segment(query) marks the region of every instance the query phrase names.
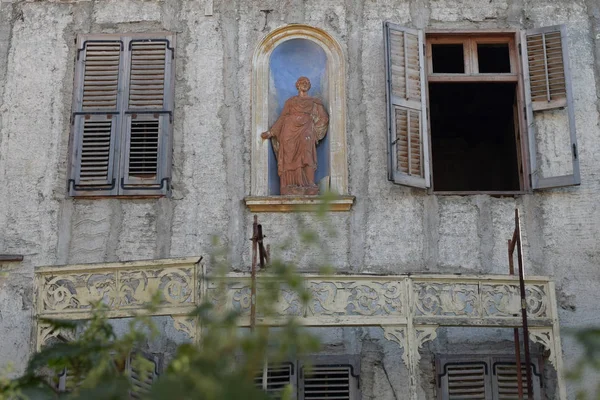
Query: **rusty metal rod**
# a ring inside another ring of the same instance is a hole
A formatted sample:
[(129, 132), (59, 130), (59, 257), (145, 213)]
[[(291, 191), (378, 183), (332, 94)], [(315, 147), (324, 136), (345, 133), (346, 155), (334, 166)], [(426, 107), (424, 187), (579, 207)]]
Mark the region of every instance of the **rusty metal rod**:
[[(523, 391), (522, 370), (520, 348), (519, 330), (516, 326), (513, 330), (513, 335), (514, 339), (516, 360), (517, 374), (517, 382), (518, 396), (519, 400), (523, 400)], [(514, 276), (514, 246), (513, 242), (509, 238), (508, 243), (508, 249), (509, 271), (509, 275)], [(513, 233), (513, 239), (515, 238), (516, 228)]]
[(23, 255), (9, 254), (0, 254), (0, 262), (18, 262), (23, 261), (24, 257)]
[(252, 255), (251, 278), (251, 294), (250, 317), (250, 327), (253, 332), (255, 327), (256, 321), (256, 275), (257, 259), (258, 237), (258, 226), (257, 217), (255, 214), (253, 224), (252, 247)]
[(529, 346), (529, 335), (527, 316), (527, 309), (526, 294), (524, 278), (524, 271), (522, 253), (522, 245), (519, 214), (518, 209), (515, 209), (516, 239), (517, 239), (516, 247), (517, 249), (517, 258), (519, 270), (519, 274), (521, 301), (521, 308), (523, 331), (524, 350), (525, 354), (526, 371), (528, 398), (529, 400), (533, 400), (532, 376), (531, 369), (531, 356)]

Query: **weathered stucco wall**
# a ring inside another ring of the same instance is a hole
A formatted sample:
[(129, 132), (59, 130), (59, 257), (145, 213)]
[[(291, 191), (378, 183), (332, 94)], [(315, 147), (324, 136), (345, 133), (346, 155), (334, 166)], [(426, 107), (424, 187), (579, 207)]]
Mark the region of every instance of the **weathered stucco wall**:
[[(208, 254), (213, 234), (231, 247), (231, 264), (237, 269), (248, 269), (251, 217), (242, 200), (250, 188), (251, 62), (255, 46), (268, 31), (288, 23), (304, 23), (324, 29), (341, 43), (346, 56), (348, 166), (350, 194), (357, 197), (352, 211), (330, 216), (337, 235), (326, 238), (333, 266), (343, 272), (405, 273), (413, 271), (479, 273), (507, 273), (506, 242), (513, 228), (513, 211), (516, 206), (522, 211), (527, 273), (555, 277), (559, 292), (561, 325), (568, 328), (600, 323), (596, 294), (600, 279), (600, 206), (600, 4), (595, 0), (526, 1), (430, 0), (395, 1), (391, 0), (214, 0), (214, 15), (205, 16), (204, 0), (110, 0), (32, 1), (0, 0), (0, 247), (0, 252), (25, 254), (23, 263), (1, 265), (0, 291), (0, 366), (10, 361), (22, 369), (29, 354), (33, 271), (35, 266), (170, 257)], [(582, 186), (507, 198), (486, 196), (435, 196), (389, 183), (386, 177), (386, 111), (382, 25), (384, 20), (419, 28), (525, 28), (567, 23), (581, 169)], [(177, 32), (173, 176), (172, 198), (144, 200), (85, 200), (66, 197), (67, 165), (76, 34), (81, 33), (146, 32), (164, 30)], [(383, 344), (362, 343), (363, 358), (387, 359), (388, 369), (374, 369), (363, 390), (363, 397), (396, 398), (394, 393), (378, 382), (390, 368), (401, 369), (399, 359)], [(296, 216), (289, 214), (262, 214), (260, 218), (272, 243), (296, 228)], [(579, 354), (569, 337), (562, 338), (566, 361), (571, 361)], [(400, 378), (393, 378), (397, 392), (401, 392)], [(358, 336), (369, 338), (370, 330), (359, 331)], [(311, 215), (304, 216), (309, 223), (315, 223)]]

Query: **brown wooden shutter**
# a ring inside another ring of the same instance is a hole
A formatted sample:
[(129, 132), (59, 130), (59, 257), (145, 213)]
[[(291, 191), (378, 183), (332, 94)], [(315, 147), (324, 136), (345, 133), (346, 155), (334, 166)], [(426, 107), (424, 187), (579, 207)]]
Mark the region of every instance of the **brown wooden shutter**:
[(69, 183), (70, 194), (76, 196), (86, 196), (109, 195), (117, 193), (117, 179), (118, 157), (116, 157), (120, 127), (119, 104), (119, 89), (122, 84), (122, 54), (123, 42), (119, 40), (104, 40), (91, 37), (81, 37), (78, 48), (74, 90), (73, 131), (71, 149), (71, 177)]
[(172, 95), (173, 75), (172, 61), (174, 56), (174, 38), (169, 36), (147, 39), (131, 39), (128, 43), (128, 76), (126, 92), (127, 96), (125, 116), (125, 127), (122, 144), (120, 193), (127, 195), (163, 195), (168, 193), (170, 184), (171, 150), (171, 138), (173, 103)]
[[(580, 184), (580, 178), (571, 79), (567, 47), (566, 29), (564, 25), (527, 30), (521, 34), (521, 44), (528, 133), (530, 156), (532, 189), (537, 189), (575, 185)], [(556, 154), (551, 154), (551, 150)]]
[(424, 37), (422, 31), (402, 27), (386, 22), (384, 26), (384, 36), (386, 63), (386, 90), (388, 106), (387, 116), (389, 137), (388, 156), (388, 178), (395, 183), (415, 187), (426, 188), (430, 186), (429, 149), (429, 139), (427, 127), (426, 106), (426, 83), (424, 63)]
[(358, 383), (356, 378), (353, 374), (353, 369), (351, 365), (326, 365), (318, 364), (309, 369), (302, 368), (299, 387), (300, 391), (299, 399), (306, 400), (335, 399), (346, 400), (351, 400), (358, 399), (357, 387)]

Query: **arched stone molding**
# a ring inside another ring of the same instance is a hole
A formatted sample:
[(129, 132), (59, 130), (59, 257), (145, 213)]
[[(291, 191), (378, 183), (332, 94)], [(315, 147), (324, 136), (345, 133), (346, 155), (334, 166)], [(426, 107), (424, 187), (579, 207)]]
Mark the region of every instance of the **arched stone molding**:
[(277, 46), (289, 40), (296, 39), (306, 39), (318, 44), (324, 51), (327, 57), (327, 68), (326, 72), (328, 81), (327, 93), (330, 124), (328, 132), (330, 143), (329, 151), (330, 159), (330, 186), (331, 190), (341, 195), (348, 195), (348, 179), (346, 127), (345, 58), (341, 47), (335, 39), (323, 30), (311, 26), (299, 24), (291, 24), (276, 29), (269, 33), (258, 45), (253, 56), (252, 67), (252, 121), (251, 184), (250, 197), (269, 196), (268, 167), (268, 160), (269, 142), (260, 137), (261, 132), (266, 131), (269, 127), (269, 84), (270, 72), (269, 67), (271, 54)]

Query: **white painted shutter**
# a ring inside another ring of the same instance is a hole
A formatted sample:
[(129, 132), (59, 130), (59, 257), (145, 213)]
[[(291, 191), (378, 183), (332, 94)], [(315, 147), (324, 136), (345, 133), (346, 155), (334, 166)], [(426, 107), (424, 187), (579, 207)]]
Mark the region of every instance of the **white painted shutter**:
[(122, 170), (120, 193), (127, 195), (163, 195), (169, 192), (171, 159), (171, 140), (170, 135), (172, 122), (173, 102), (172, 96), (173, 74), (172, 61), (174, 54), (172, 37), (150, 39), (133, 39), (128, 42), (128, 65), (127, 96), (125, 116), (125, 126), (122, 144), (121, 160)]
[(422, 31), (401, 27), (386, 21), (384, 25), (384, 34), (386, 69), (386, 90), (388, 106), (387, 116), (388, 124), (388, 176), (391, 181), (398, 184), (423, 188), (430, 187), (429, 148), (429, 141), (426, 112), (427, 107), (426, 94), (426, 83), (424, 63), (424, 36)]
[(119, 40), (102, 40), (91, 37), (81, 43), (77, 55), (74, 92), (73, 135), (71, 159), (71, 177), (69, 181), (70, 194), (74, 196), (87, 195), (95, 196), (117, 194), (116, 178), (116, 171), (118, 167), (118, 159), (115, 154), (120, 126), (119, 105), (119, 89), (122, 85), (122, 54), (123, 42)]
[(533, 29), (522, 32), (521, 41), (527, 124), (529, 142), (532, 188), (537, 189), (576, 185), (580, 184), (579, 164), (573, 104), (573, 98), (567, 46), (566, 29), (564, 25)]

